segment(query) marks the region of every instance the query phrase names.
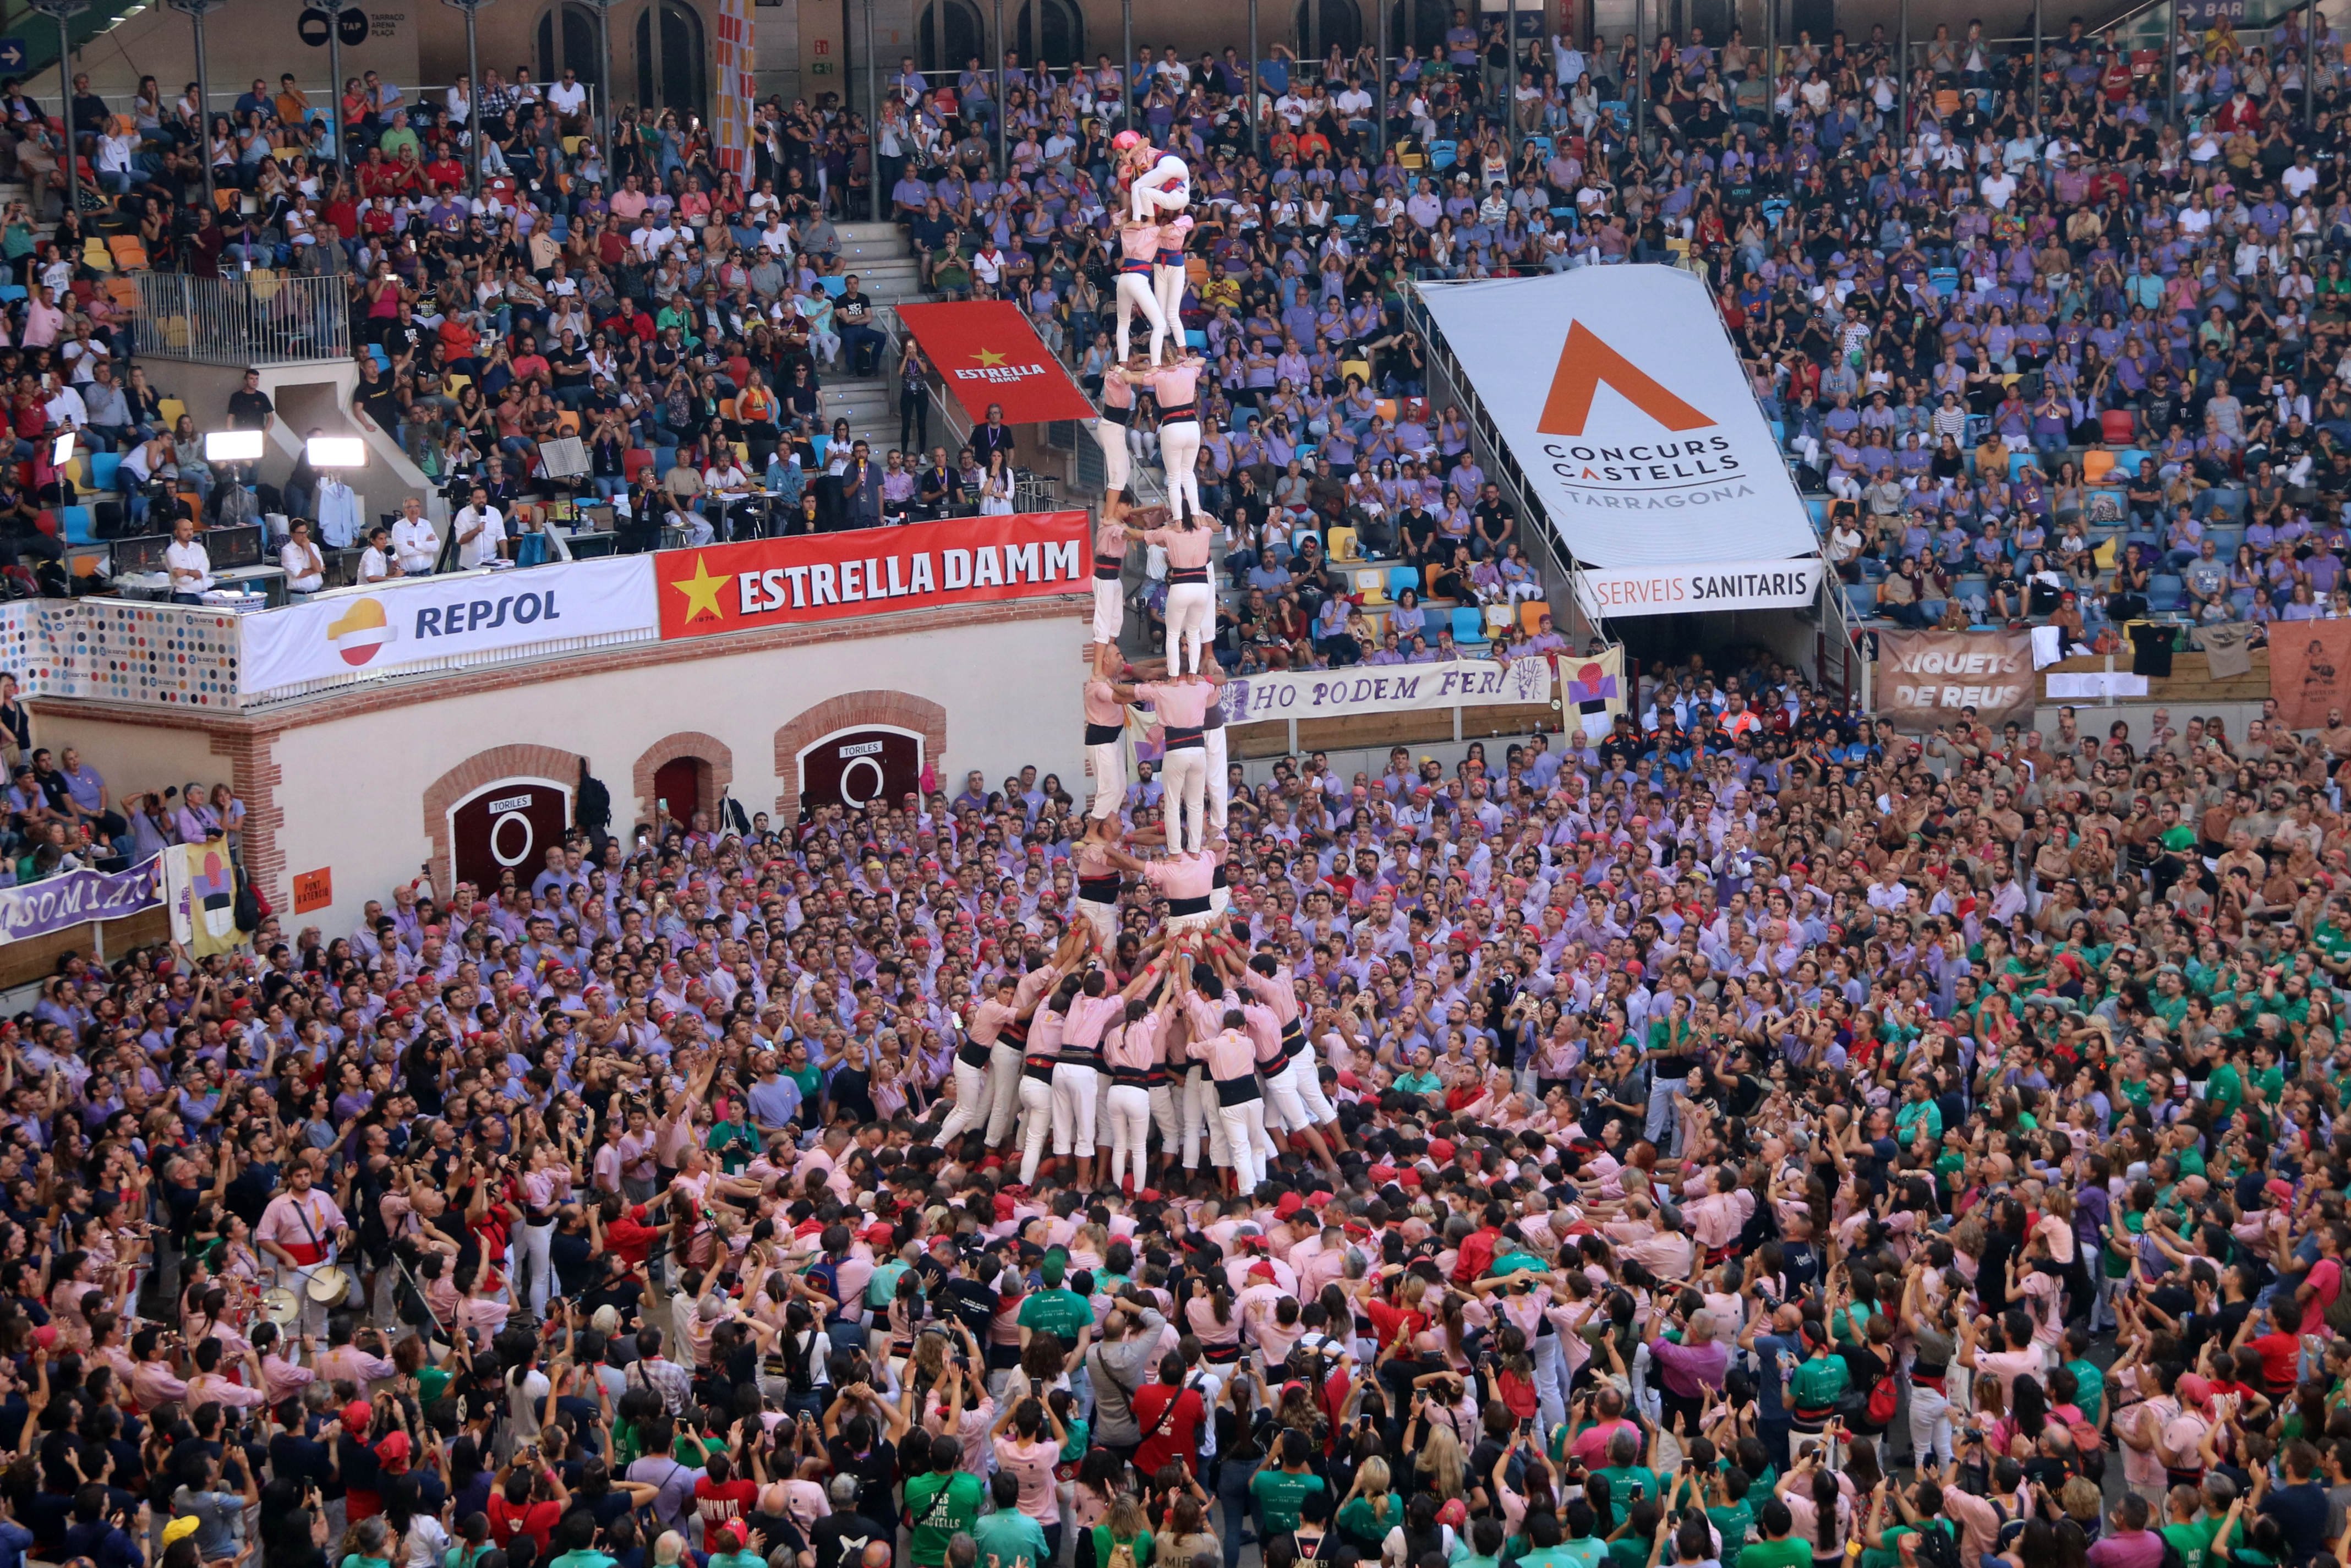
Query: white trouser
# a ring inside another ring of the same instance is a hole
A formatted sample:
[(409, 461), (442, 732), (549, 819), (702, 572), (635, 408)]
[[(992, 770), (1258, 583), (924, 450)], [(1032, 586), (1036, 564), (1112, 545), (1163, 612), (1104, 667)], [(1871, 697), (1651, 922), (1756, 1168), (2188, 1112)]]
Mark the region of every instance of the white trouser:
[(1097, 820), (1105, 820), (1118, 813), (1127, 788), (1124, 767), (1124, 744), (1123, 738), (1093, 745), (1087, 748), (1093, 770), (1094, 792), (1089, 807), (1089, 817)]
[(551, 1292), (551, 1239), (556, 1226), (551, 1218), (544, 1224), (526, 1220), (517, 1231), (517, 1270), (527, 1281), (527, 1302), (533, 1315), (543, 1319)]
[(1241, 1197), (1249, 1197), (1265, 1178), (1267, 1164), (1257, 1144), (1265, 1137), (1263, 1100), (1252, 1097), (1237, 1104), (1219, 1104), (1217, 1112), (1228, 1142), (1234, 1149), (1237, 1191)]
[[(1186, 268), (1183, 266), (1155, 265), (1153, 275), (1154, 293), (1170, 332), (1183, 331), (1181, 324), (1181, 306), (1187, 281)], [(1160, 341), (1155, 335), (1152, 344), (1153, 363), (1158, 362)]]
[(1094, 642), (1114, 645), (1119, 642), (1123, 623), (1123, 603), (1122, 580), (1096, 578), (1092, 582), (1093, 610), (1092, 630)]
[(1953, 1447), (1953, 1426), (1950, 1402), (1943, 1393), (1925, 1385), (1907, 1380), (1909, 1426), (1915, 1466), (1931, 1451), (1945, 1467), (1952, 1463)]
[(1161, 450), (1161, 465), (1165, 480), (1171, 519), (1180, 524), (1187, 515), (1206, 519), (1199, 497), (1196, 462), (1202, 441), (1201, 426), (1195, 418), (1161, 423), (1158, 433)]
[(1130, 215), (1136, 223), (1155, 223), (1165, 213), (1181, 211), (1189, 204), (1188, 167), (1177, 155), (1167, 153), (1133, 181), (1130, 187)]
[(1064, 1061), (1055, 1063), (1051, 1083), (1051, 1126), (1054, 1154), (1090, 1156), (1094, 1153), (1098, 1095), (1098, 1070), (1091, 1065)]
[(1311, 1043), (1293, 1059), (1291, 1065), (1291, 1080), (1307, 1115), (1317, 1126), (1327, 1126), (1337, 1123), (1335, 1108), (1321, 1087), (1319, 1078), (1319, 1061)]
[(1175, 1082), (1160, 1082), (1150, 1087), (1148, 1093), (1150, 1112), (1158, 1132), (1163, 1151), (1172, 1159), (1183, 1144), (1183, 1124), (1178, 1103), (1181, 1078)]
[(1286, 1134), (1301, 1131), (1312, 1124), (1296, 1084), (1297, 1061), (1292, 1059), (1268, 1066), (1261, 1064), (1260, 1078), (1264, 1085), (1266, 1109), (1265, 1121)]
[(1099, 417), (1092, 426), (1092, 434), (1103, 458), (1105, 477), (1104, 491), (1105, 496), (1117, 496), (1127, 488), (1132, 467), (1129, 445), (1130, 425)]
[(1145, 1152), (1153, 1107), (1151, 1092), (1144, 1085), (1113, 1082), (1108, 1091), (1108, 1115), (1112, 1143), (1110, 1180), (1113, 1189), (1120, 1186), (1124, 1173), (1131, 1169), (1139, 1186), (1144, 1183), (1146, 1167)]
[(1021, 1128), (1022, 1157), (1020, 1166), (1020, 1181), (1023, 1186), (1033, 1185), (1037, 1168), (1042, 1158), (1052, 1128), (1054, 1098), (1052, 1082), (1022, 1072), (1017, 1092)]
[(991, 1046), (988, 1071), (988, 1107), (986, 1141), (990, 1147), (1000, 1146), (1011, 1135), (1015, 1120), (1021, 1108), (1019, 1083), (1021, 1073), (1022, 1053), (1018, 1048), (1000, 1041)]
[(1166, 752), (1163, 766), (1169, 848), (1176, 852), (1191, 853), (1203, 850), (1206, 842), (1205, 791), (1208, 771), (1205, 748), (1195, 744), (1173, 747)]
[(956, 1138), (976, 1128), (983, 1128), (988, 1124), (992, 1102), (989, 1068), (965, 1062), (959, 1051), (954, 1064), (955, 1101), (941, 1126), (936, 1141), (943, 1147), (951, 1146)]
[(1202, 646), (1213, 637), (1214, 615), (1214, 587), (1208, 582), (1170, 583), (1165, 604), (1167, 667), (1170, 674), (1201, 672)]
[(1225, 1124), (1217, 1113), (1217, 1092), (1202, 1067), (1195, 1065), (1186, 1074), (1183, 1107), (1183, 1166), (1187, 1172), (1198, 1169), (1202, 1130), (1207, 1133), (1209, 1163), (1221, 1168), (1234, 1164)]
[(1106, 948), (1115, 946), (1119, 931), (1118, 911), (1114, 905), (1081, 899), (1077, 901), (1078, 911), (1090, 924)]
[(1140, 311), (1152, 330), (1155, 343), (1165, 338), (1166, 324), (1149, 277), (1144, 274), (1122, 272), (1116, 277), (1117, 311), (1114, 339), (1118, 361), (1124, 364), (1130, 356), (1130, 329), (1133, 313)]
[(1220, 724), (1204, 729), (1203, 737), (1207, 765), (1206, 792), (1207, 818), (1215, 836), (1224, 837), (1228, 825), (1229, 800), (1228, 756), (1226, 727)]

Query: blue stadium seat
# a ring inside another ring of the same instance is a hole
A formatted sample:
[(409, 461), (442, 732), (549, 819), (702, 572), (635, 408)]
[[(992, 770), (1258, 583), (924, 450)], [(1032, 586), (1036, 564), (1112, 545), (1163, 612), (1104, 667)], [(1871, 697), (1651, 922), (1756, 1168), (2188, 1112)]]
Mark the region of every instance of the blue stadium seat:
[(1954, 296), (1959, 292), (1959, 274), (1955, 268), (1949, 267), (1930, 268), (1928, 275), (1929, 286), (1947, 298)]
[(1484, 646), (1488, 640), (1485, 633), (1483, 610), (1475, 606), (1456, 606), (1451, 612), (1454, 641), (1458, 646)]
[(2150, 580), (2149, 607), (2159, 613), (2179, 610), (2185, 601), (2184, 580), (2179, 576), (2168, 574), (2155, 574)]
[(1870, 584), (1847, 584), (1844, 591), (1849, 615), (1861, 619), (1868, 619), (1875, 612), (1875, 590)]
[(1388, 569), (1386, 587), (1389, 598), (1393, 601), (1399, 601), (1405, 591), (1417, 591), (1420, 586), (1420, 574), (1416, 567), (1396, 566)]
[(1436, 141), (1431, 143), (1428, 152), (1428, 163), (1431, 168), (1440, 170), (1451, 167), (1458, 160), (1458, 144), (1452, 141)]
[(113, 491), (121, 461), (120, 454), (114, 453), (93, 453), (89, 459), (89, 486), (99, 491)]
[(72, 544), (96, 544), (91, 507), (82, 506), (72, 506), (62, 508), (61, 520), (66, 541)]

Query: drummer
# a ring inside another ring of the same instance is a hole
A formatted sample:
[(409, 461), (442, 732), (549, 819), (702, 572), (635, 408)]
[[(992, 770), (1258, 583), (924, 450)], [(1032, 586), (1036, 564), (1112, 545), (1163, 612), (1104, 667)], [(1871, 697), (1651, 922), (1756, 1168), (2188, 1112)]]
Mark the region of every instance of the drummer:
[(312, 1270), (332, 1260), (337, 1249), (349, 1244), (352, 1234), (339, 1206), (329, 1193), (314, 1189), (314, 1174), (308, 1161), (297, 1161), (287, 1172), (287, 1190), (270, 1199), (253, 1235), (258, 1249), (277, 1264), (279, 1282), (301, 1297), (301, 1329), (311, 1335), (324, 1331), (329, 1306), (341, 1303), (320, 1301), (311, 1294)]

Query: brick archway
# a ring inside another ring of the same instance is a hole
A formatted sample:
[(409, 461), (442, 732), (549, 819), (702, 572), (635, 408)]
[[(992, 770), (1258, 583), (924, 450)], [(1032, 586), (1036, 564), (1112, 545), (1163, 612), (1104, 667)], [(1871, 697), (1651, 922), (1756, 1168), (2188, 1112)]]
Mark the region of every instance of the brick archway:
[(574, 789), (573, 810), (578, 809), (576, 793), (584, 759), (580, 755), (555, 747), (528, 744), (496, 747), (478, 753), (441, 776), (423, 792), (423, 806), (425, 829), (432, 843), (433, 881), (436, 894), (444, 903), (455, 891), (455, 879), (449, 819), (451, 809), (486, 786), (510, 778), (541, 778)]
[(636, 823), (653, 823), (657, 804), (656, 774), (664, 765), (684, 758), (694, 758), (700, 766), (702, 808), (708, 812), (731, 788), (735, 774), (731, 748), (716, 738), (702, 732), (677, 732), (657, 741), (637, 759), (633, 770)]
[(946, 710), (936, 703), (898, 691), (865, 691), (841, 695), (805, 710), (777, 731), (774, 760), (778, 784), (775, 821), (784, 828), (797, 822), (799, 800), (799, 754), (811, 744), (838, 730), (869, 725), (895, 727), (924, 736), (924, 762), (935, 771), (946, 747)]

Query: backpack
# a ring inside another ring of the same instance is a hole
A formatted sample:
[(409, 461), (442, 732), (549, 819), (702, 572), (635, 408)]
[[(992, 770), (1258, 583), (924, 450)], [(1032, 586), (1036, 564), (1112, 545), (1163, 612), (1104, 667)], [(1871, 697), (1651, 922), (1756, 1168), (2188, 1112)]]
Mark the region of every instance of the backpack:
[(1937, 1528), (1930, 1522), (1919, 1530), (1915, 1556), (1919, 1568), (1961, 1568), (1959, 1553), (1955, 1540), (1946, 1530)]
[(1890, 1425), (1897, 1410), (1897, 1391), (1893, 1375), (1889, 1372), (1878, 1380), (1868, 1395), (1865, 1409), (1865, 1417), (1868, 1424), (1881, 1428)]

